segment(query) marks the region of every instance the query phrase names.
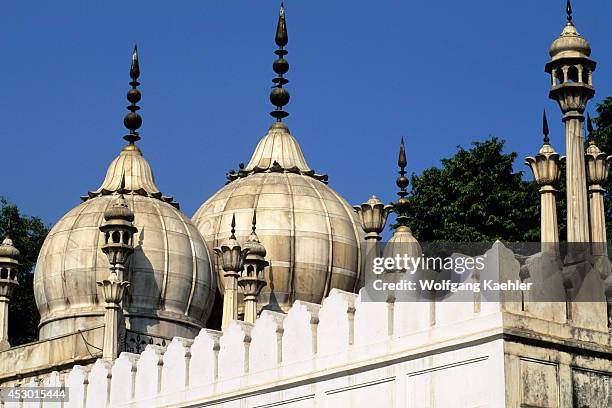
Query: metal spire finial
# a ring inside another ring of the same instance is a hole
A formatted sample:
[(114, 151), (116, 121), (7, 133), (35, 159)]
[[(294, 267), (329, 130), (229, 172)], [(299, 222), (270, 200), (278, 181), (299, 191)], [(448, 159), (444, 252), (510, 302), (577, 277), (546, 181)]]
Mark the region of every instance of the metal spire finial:
[(572, 23), (572, 10), (571, 1), (569, 0), (567, 0), (566, 7), (567, 21), (570, 23)]
[(276, 33), (275, 42), (279, 47), (283, 47), (287, 45), (288, 41), (288, 36), (286, 26), (284, 3), (285, 2), (281, 1), (279, 16)]
[(406, 196), (408, 195), (407, 188), (409, 181), (406, 175), (405, 168), (407, 164), (403, 136), (400, 143), (399, 158), (398, 156), (399, 176), (396, 181), (396, 185), (401, 189), (397, 194), (399, 198), (394, 205), (394, 208), (397, 215), (397, 223), (401, 226), (407, 226), (408, 218), (406, 214), (408, 203)]
[(549, 128), (545, 109), (544, 108), (543, 115), (543, 125), (542, 130), (544, 137), (544, 144), (549, 144), (550, 141), (549, 136)]
[(255, 209), (253, 213), (252, 224), (252, 233), (255, 234), (256, 232), (256, 211)]
[(400, 148), (398, 160), (398, 165), (402, 170), (403, 171), (407, 164), (405, 152), (404, 140), (402, 136), (400, 144)]
[(127, 94), (127, 98), (130, 104), (127, 108), (130, 112), (124, 117), (124, 125), (131, 132), (123, 138), (132, 145), (137, 141), (141, 139), (137, 130), (142, 124), (142, 117), (136, 112), (141, 108), (136, 105), (141, 99), (141, 93), (136, 87), (141, 84), (137, 81), (140, 75), (139, 61), (137, 47), (135, 44), (132, 57), (132, 61), (130, 69), (130, 76), (133, 80), (129, 83), (132, 87)]
[(587, 113), (587, 124), (588, 138), (589, 144), (593, 144), (595, 143), (593, 138), (592, 135), (592, 134), (594, 130), (592, 120), (589, 113)]
[(290, 95), (288, 91), (282, 87), (290, 82), (282, 76), (287, 73), (290, 65), (284, 57), (288, 53), (284, 48), (288, 42), (284, 4), (281, 0), (280, 9), (276, 33), (275, 41), (279, 48), (275, 53), (279, 58), (273, 62), (273, 69), (277, 76), (273, 81), (274, 85), (270, 95), (270, 101), (277, 108), (269, 114), (273, 117), (276, 118), (277, 122), (281, 122), (283, 118), (287, 117), (289, 114), (283, 110), (283, 106), (287, 105), (290, 99)]

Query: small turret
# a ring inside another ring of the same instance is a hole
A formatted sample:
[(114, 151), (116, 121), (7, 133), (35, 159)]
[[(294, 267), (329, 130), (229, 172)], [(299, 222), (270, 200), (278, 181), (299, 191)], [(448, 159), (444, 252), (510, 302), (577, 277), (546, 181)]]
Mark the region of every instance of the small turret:
[(265, 259), (267, 252), (265, 248), (261, 243), (256, 233), (256, 214), (254, 211), (252, 222), (252, 231), (244, 246), (248, 252), (245, 259), (245, 264), (241, 276), (238, 280), (238, 284), (242, 290), (244, 295), (245, 314), (244, 318), (245, 322), (254, 324), (257, 316), (257, 308), (258, 298), (261, 291), (266, 285), (266, 281), (264, 277), (264, 270), (269, 264)]
[(9, 304), (14, 291), (18, 284), (17, 275), (19, 268), (19, 260), (20, 252), (14, 247), (11, 239), (6, 237), (0, 246), (0, 336), (0, 351), (10, 348), (8, 337), (8, 316)]

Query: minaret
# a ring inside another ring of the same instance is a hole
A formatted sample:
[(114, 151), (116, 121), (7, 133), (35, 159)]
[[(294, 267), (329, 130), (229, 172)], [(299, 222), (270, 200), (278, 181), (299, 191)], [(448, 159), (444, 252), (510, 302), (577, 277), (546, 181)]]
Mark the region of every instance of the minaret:
[(552, 43), (549, 53), (552, 60), (546, 64), (545, 71), (551, 74), (552, 84), (549, 97), (558, 102), (562, 112), (566, 131), (566, 142), (567, 218), (568, 242), (577, 243), (589, 243), (588, 209), (587, 200), (587, 184), (585, 171), (584, 140), (582, 133), (582, 127), (584, 120), (584, 113), (587, 103), (594, 95), (592, 72), (596, 69), (596, 63), (590, 59), (591, 49), (588, 43), (577, 31), (573, 23), (571, 3), (567, 1), (567, 23), (559, 38)]
[(0, 351), (3, 351), (11, 347), (8, 340), (8, 320), (9, 304), (14, 291), (18, 285), (17, 274), (19, 267), (19, 260), (20, 252), (14, 247), (11, 239), (6, 237), (0, 246)]
[(282, 87), (290, 82), (282, 76), (287, 73), (289, 68), (289, 62), (283, 57), (289, 53), (283, 48), (288, 44), (288, 36), (287, 31), (284, 4), (281, 0), (280, 9), (275, 39), (276, 44), (279, 48), (274, 52), (278, 57), (273, 64), (273, 69), (278, 76), (272, 80), (274, 85), (270, 95), (270, 101), (277, 108), (269, 114), (276, 119), (278, 123), (284, 118), (290, 114), (283, 110), (283, 106), (287, 105), (290, 99), (290, 95), (288, 91)]
[(590, 227), (592, 256), (601, 256), (606, 255), (607, 251), (606, 245), (607, 239), (603, 195), (605, 191), (603, 187), (607, 181), (612, 157), (603, 152), (596, 146), (591, 134), (593, 132), (593, 128), (590, 116), (587, 115), (587, 128), (589, 132), (589, 145), (586, 150), (586, 171), (589, 197)]
[(257, 316), (257, 308), (258, 298), (261, 291), (266, 285), (266, 281), (263, 274), (264, 270), (269, 264), (265, 259), (267, 252), (265, 248), (261, 243), (256, 233), (256, 214), (254, 211), (252, 222), (252, 232), (243, 247), (248, 250), (241, 276), (238, 280), (238, 284), (244, 295), (244, 321), (248, 323), (254, 324)]
[[(131, 282), (125, 280), (124, 272), (126, 264), (134, 249), (133, 244), (133, 235), (138, 231), (134, 224), (135, 215), (129, 207), (123, 195), (125, 191), (125, 176), (122, 176), (119, 193), (113, 205), (104, 212), (104, 222), (99, 228), (104, 235), (104, 244), (101, 249), (107, 257), (110, 265), (110, 273), (107, 279), (96, 282), (102, 289), (106, 309), (104, 318), (105, 324), (105, 329), (103, 349), (103, 358), (109, 360), (117, 358), (120, 351), (119, 339), (125, 331), (125, 322), (123, 317), (121, 304), (125, 293)], [(137, 87), (139, 83), (137, 80), (140, 74), (137, 49), (136, 45), (133, 52), (130, 73), (132, 89), (128, 91), (127, 98), (130, 104), (127, 108), (130, 112), (124, 117), (124, 124), (130, 133), (123, 138), (130, 143), (123, 149), (139, 151), (135, 144), (140, 138), (136, 130), (142, 125), (142, 118), (136, 113), (140, 108), (136, 104), (142, 97)]]
[(224, 272), (224, 291), (223, 302), (222, 323), (221, 327), (223, 331), (232, 320), (237, 320), (238, 316), (238, 278), (243, 269), (246, 255), (249, 251), (247, 248), (242, 248), (235, 236), (235, 215), (233, 215), (231, 225), (231, 235), (223, 244), (213, 249), (220, 258), (221, 262), (221, 266)]
[(121, 305), (125, 292), (130, 285), (128, 281), (124, 280), (124, 271), (127, 261), (133, 252), (133, 236), (137, 229), (133, 226), (134, 214), (127, 205), (123, 195), (119, 195), (113, 205), (104, 212), (105, 223), (99, 227), (104, 236), (104, 244), (101, 250), (107, 255), (110, 265), (110, 273), (107, 279), (96, 282), (103, 290), (103, 298), (106, 303), (106, 309), (104, 319), (105, 325), (103, 349), (103, 358), (109, 360), (117, 358), (120, 351), (119, 340), (125, 330), (125, 323), (123, 318)]
[(561, 175), (561, 166), (565, 158), (560, 156), (550, 144), (549, 133), (549, 129), (546, 116), (546, 112), (544, 110), (543, 119), (543, 126), (544, 142), (538, 154), (534, 157), (527, 157), (525, 163), (531, 168), (536, 182), (540, 186), (541, 210), (541, 241), (543, 246), (541, 250), (550, 254), (558, 254), (558, 245), (559, 239), (557, 219), (556, 199), (555, 195), (557, 191), (555, 187), (559, 180)]

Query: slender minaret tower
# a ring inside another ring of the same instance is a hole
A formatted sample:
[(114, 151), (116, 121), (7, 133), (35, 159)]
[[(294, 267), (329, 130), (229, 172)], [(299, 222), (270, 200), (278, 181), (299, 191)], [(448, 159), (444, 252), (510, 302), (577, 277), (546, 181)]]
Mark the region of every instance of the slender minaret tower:
[(541, 208), (541, 233), (542, 251), (551, 254), (558, 254), (558, 245), (559, 239), (557, 219), (556, 199), (555, 195), (557, 191), (555, 187), (559, 180), (561, 175), (561, 165), (565, 158), (560, 156), (550, 144), (549, 133), (549, 129), (547, 121), (546, 113), (544, 110), (543, 119), (543, 126), (544, 142), (538, 154), (534, 157), (527, 157), (525, 164), (531, 168), (536, 182), (540, 186)]
[(587, 193), (587, 177), (585, 163), (585, 151), (583, 131), (584, 115), (587, 103), (594, 96), (593, 73), (596, 67), (596, 62), (590, 59), (591, 51), (590, 45), (577, 31), (573, 22), (571, 2), (568, 0), (566, 9), (567, 15), (567, 22), (560, 36), (552, 43), (549, 53), (552, 60), (546, 64), (545, 71), (551, 74), (552, 84), (549, 94), (550, 98), (557, 101), (563, 114), (566, 137), (567, 232), (568, 250), (564, 262), (563, 275), (568, 301), (568, 316), (573, 326), (607, 331), (607, 315), (602, 276), (589, 261), (591, 251), (590, 244), (589, 212)]
[(215, 253), (220, 257), (221, 262), (221, 266), (224, 272), (224, 289), (223, 302), (222, 323), (221, 327), (223, 331), (232, 320), (238, 320), (238, 279), (243, 269), (246, 255), (250, 251), (246, 248), (242, 248), (235, 236), (235, 216), (233, 214), (231, 224), (231, 233), (228, 239), (218, 247), (214, 248)]
[(257, 317), (257, 307), (259, 295), (261, 291), (266, 285), (266, 281), (264, 277), (264, 270), (269, 264), (265, 259), (267, 252), (265, 248), (258, 238), (256, 231), (256, 214), (254, 211), (252, 222), (252, 231), (244, 246), (248, 251), (241, 276), (238, 280), (238, 284), (242, 291), (244, 296), (244, 321), (248, 323), (254, 324)]
[(587, 103), (594, 95), (593, 81), (592, 74), (596, 66), (596, 62), (590, 59), (591, 49), (588, 43), (577, 31), (573, 23), (571, 3), (567, 0), (567, 23), (559, 38), (552, 43), (549, 53), (552, 60), (546, 64), (545, 71), (551, 74), (552, 84), (549, 97), (558, 102), (562, 112), (566, 131), (566, 158), (567, 200), (567, 240), (571, 243), (589, 243), (589, 234), (587, 194), (587, 183), (585, 171), (584, 140), (582, 130), (584, 119), (584, 113)]
[(101, 249), (107, 256), (110, 266), (110, 273), (107, 279), (97, 282), (103, 293), (103, 298), (106, 303), (106, 309), (104, 319), (105, 325), (103, 349), (103, 358), (109, 360), (117, 358), (120, 351), (120, 339), (125, 331), (125, 322), (123, 317), (121, 304), (126, 291), (130, 285), (129, 281), (124, 280), (124, 272), (127, 261), (133, 252), (133, 236), (137, 229), (133, 226), (134, 216), (123, 196), (119, 195), (112, 206), (104, 212), (105, 223), (99, 227), (104, 236), (104, 244)]
[(593, 127), (590, 116), (587, 114), (587, 129), (589, 132), (589, 145), (586, 150), (586, 169), (589, 197), (590, 227), (592, 256), (602, 256), (607, 253), (606, 246), (607, 240), (604, 203), (603, 199), (604, 187), (608, 179), (610, 164), (612, 157), (601, 151), (595, 143), (592, 137)]
[(8, 318), (9, 304), (14, 291), (18, 284), (17, 275), (19, 267), (19, 260), (20, 252), (14, 247), (11, 239), (6, 237), (0, 246), (0, 351), (10, 348), (8, 337)]

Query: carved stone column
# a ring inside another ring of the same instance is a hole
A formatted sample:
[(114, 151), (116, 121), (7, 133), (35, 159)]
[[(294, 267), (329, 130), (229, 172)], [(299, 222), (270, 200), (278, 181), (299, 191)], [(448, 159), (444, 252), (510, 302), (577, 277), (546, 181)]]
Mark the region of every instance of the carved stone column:
[(590, 235), (592, 246), (592, 252), (593, 256), (600, 256), (606, 254), (606, 246), (607, 238), (605, 220), (605, 212), (603, 200), (604, 186), (608, 178), (612, 156), (603, 153), (592, 141), (586, 151), (586, 170), (589, 196), (590, 228)]
[[(607, 238), (605, 212), (603, 197), (604, 190), (603, 186), (607, 183), (612, 157), (604, 153), (591, 141), (585, 155), (586, 161), (586, 169), (589, 197), (589, 209), (591, 241), (591, 252), (594, 259), (594, 266), (604, 281), (604, 289), (607, 303), (608, 321), (608, 327), (612, 329), (612, 272), (607, 249)], [(589, 119), (589, 130), (592, 131), (592, 126)]]
[(232, 320), (237, 320), (238, 316), (238, 278), (244, 266), (245, 257), (249, 250), (241, 247), (235, 236), (235, 216), (233, 216), (231, 226), (231, 235), (222, 245), (214, 249), (215, 253), (220, 257), (222, 269), (224, 270), (224, 292), (223, 305), (222, 324), (221, 329), (224, 331)]
[(105, 223), (99, 228), (104, 235), (104, 244), (101, 250), (107, 255), (110, 265), (110, 273), (108, 279), (96, 282), (102, 289), (104, 301), (106, 302), (104, 343), (103, 344), (103, 358), (109, 360), (117, 358), (120, 350), (119, 339), (120, 334), (124, 328), (125, 323), (123, 317), (121, 304), (126, 290), (130, 285), (129, 281), (124, 281), (124, 269), (127, 261), (133, 252), (133, 236), (137, 229), (133, 226), (134, 214), (129, 208), (123, 196), (121, 194), (115, 202), (104, 214)]
[(8, 318), (9, 304), (15, 288), (18, 286), (17, 274), (19, 267), (18, 259), (20, 255), (19, 251), (14, 247), (11, 239), (5, 238), (0, 247), (0, 351), (10, 348), (10, 344), (8, 340)]
[[(388, 215), (393, 209), (393, 205), (384, 205), (374, 194), (369, 200), (359, 206), (353, 207), (359, 216), (362, 227), (365, 233), (366, 249), (365, 259), (366, 259), (365, 273), (372, 273), (374, 258), (379, 257), (381, 254), (379, 243), (382, 237), (380, 235), (385, 227)], [(358, 291), (359, 287), (357, 287), (356, 292)]]
[(557, 219), (556, 198), (556, 191), (555, 187), (559, 181), (561, 174), (561, 165), (565, 159), (558, 154), (550, 144), (548, 136), (549, 132), (546, 116), (544, 112), (543, 123), (544, 143), (539, 152), (535, 157), (527, 157), (524, 163), (531, 168), (536, 182), (540, 188), (541, 212), (541, 234), (542, 252), (554, 255), (559, 255), (559, 250), (558, 246), (559, 238)]
[(252, 224), (252, 232), (244, 246), (248, 251), (245, 260), (245, 264), (241, 276), (238, 280), (238, 284), (242, 290), (244, 295), (244, 304), (245, 308), (244, 321), (248, 323), (254, 324), (257, 317), (257, 308), (258, 298), (261, 291), (266, 285), (266, 281), (263, 274), (264, 270), (269, 264), (265, 259), (267, 252), (265, 248), (261, 243), (256, 233), (256, 215), (254, 212)]

